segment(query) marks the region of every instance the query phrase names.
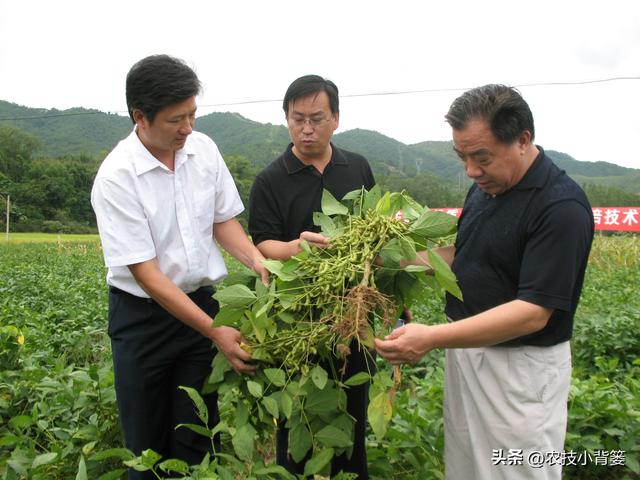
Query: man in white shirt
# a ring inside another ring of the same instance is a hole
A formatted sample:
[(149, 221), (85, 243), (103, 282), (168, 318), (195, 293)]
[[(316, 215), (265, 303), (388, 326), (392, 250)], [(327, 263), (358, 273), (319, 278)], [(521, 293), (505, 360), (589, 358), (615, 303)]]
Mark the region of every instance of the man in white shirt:
[[(179, 458), (191, 464), (198, 463), (211, 448), (211, 441), (184, 428), (174, 429), (179, 423), (198, 423), (190, 398), (177, 386), (187, 386), (200, 390), (208, 374), (216, 348), (224, 354), (237, 372), (250, 373), (256, 368), (249, 363), (250, 355), (240, 348), (241, 334), (231, 327), (212, 328), (212, 319), (219, 310), (211, 285), (225, 277), (227, 270), (218, 244), (245, 265), (254, 270), (267, 284), (268, 274), (262, 263), (263, 257), (248, 238), (236, 217), (244, 208), (233, 180), (214, 142), (208, 136), (193, 131), (196, 109), (196, 99), (201, 87), (195, 72), (182, 61), (165, 55), (155, 55), (139, 60), (127, 74), (126, 98), (134, 129), (104, 160), (97, 174), (92, 191), (92, 203), (96, 216), (108, 272), (109, 298), (109, 334), (111, 338), (117, 399), (127, 447), (137, 454), (149, 447), (167, 458)], [(204, 395), (212, 426), (218, 419), (216, 394)], [(130, 479), (154, 478), (145, 473), (130, 471)]]

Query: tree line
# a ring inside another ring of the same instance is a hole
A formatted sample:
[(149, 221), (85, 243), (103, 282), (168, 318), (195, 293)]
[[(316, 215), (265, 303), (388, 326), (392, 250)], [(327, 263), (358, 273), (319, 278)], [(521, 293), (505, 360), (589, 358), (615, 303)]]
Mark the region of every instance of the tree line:
[[(7, 194), (11, 196), (10, 219), (12, 231), (31, 231), (61, 233), (91, 233), (96, 231), (95, 219), (90, 203), (90, 193), (94, 177), (104, 155), (67, 155), (55, 157), (37, 157), (41, 142), (34, 136), (11, 125), (0, 125), (0, 194), (5, 204)], [(423, 173), (411, 176), (403, 175), (376, 175), (377, 181), (384, 190), (397, 191), (405, 190), (420, 203), (434, 208), (443, 207), (462, 207), (467, 187), (452, 183), (432, 174)], [(234, 179), (244, 203), (248, 206), (248, 198), (252, 182), (260, 167), (243, 155), (225, 154), (225, 160)], [(593, 206), (635, 206), (640, 202), (637, 196), (614, 187), (591, 184), (583, 184), (585, 190)], [(0, 223), (4, 229), (5, 215), (0, 215)]]

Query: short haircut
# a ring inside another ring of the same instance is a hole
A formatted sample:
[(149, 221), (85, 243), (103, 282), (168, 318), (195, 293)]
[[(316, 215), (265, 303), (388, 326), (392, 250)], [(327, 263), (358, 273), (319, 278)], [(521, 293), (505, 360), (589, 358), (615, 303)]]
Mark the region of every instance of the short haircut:
[(463, 130), (471, 120), (482, 120), (487, 122), (495, 138), (502, 143), (510, 144), (517, 140), (524, 131), (530, 131), (532, 142), (535, 136), (533, 115), (527, 103), (516, 89), (504, 85), (490, 84), (466, 91), (453, 102), (445, 118), (451, 127), (455, 130)]
[(318, 75), (307, 75), (299, 78), (292, 82), (286, 92), (283, 102), (283, 110), (287, 116), (289, 103), (295, 99), (315, 93), (326, 92), (329, 98), (329, 104), (332, 114), (337, 114), (339, 111), (339, 99), (338, 88), (333, 82)]
[(183, 60), (166, 55), (152, 55), (142, 59), (132, 66), (126, 77), (126, 98), (129, 114), (134, 124), (133, 109), (139, 109), (144, 115), (151, 124), (159, 111), (168, 106), (176, 104), (198, 95), (202, 89), (201, 84), (196, 74)]

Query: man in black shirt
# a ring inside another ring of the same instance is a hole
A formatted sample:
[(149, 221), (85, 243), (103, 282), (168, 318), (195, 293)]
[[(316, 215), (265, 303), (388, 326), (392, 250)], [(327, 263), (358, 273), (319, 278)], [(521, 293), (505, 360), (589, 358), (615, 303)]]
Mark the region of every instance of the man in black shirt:
[[(283, 106), (292, 142), (284, 153), (258, 174), (251, 189), (249, 204), (249, 231), (255, 244), (265, 257), (275, 259), (287, 259), (301, 251), (300, 243), (304, 240), (320, 248), (328, 246), (328, 239), (319, 233), (313, 222), (313, 212), (321, 211), (322, 190), (327, 188), (338, 201), (348, 192), (362, 188), (371, 189), (375, 182), (369, 164), (363, 156), (337, 148), (330, 142), (339, 122), (339, 103), (338, 90), (334, 83), (313, 74), (297, 78), (289, 87), (284, 98)], [(365, 443), (366, 412), (368, 403), (368, 384), (352, 387), (347, 392), (347, 411), (355, 418), (353, 451), (350, 458), (342, 454), (332, 460), (332, 473), (343, 471), (358, 474), (359, 479), (368, 479)], [(296, 465), (288, 454), (288, 431), (280, 426), (277, 435), (277, 461), (291, 472), (302, 473), (304, 465)], [(358, 372), (367, 370), (365, 354), (352, 347), (352, 353), (347, 358), (346, 379)]]
[[(460, 219), (455, 246), (441, 249), (439, 253), (452, 266), (463, 295), (463, 301), (448, 295), (445, 311), (451, 323), (431, 326), (411, 324), (395, 331), (383, 341), (376, 340), (377, 352), (394, 363), (416, 362), (434, 348), (447, 348), (445, 371), (445, 468), (448, 479), (545, 478), (560, 479), (560, 462), (535, 463), (536, 455), (552, 455), (563, 451), (567, 414), (567, 401), (571, 372), (570, 340), (574, 313), (578, 304), (593, 235), (593, 215), (585, 193), (534, 144), (534, 122), (529, 106), (516, 90), (500, 85), (486, 85), (469, 91), (454, 101), (446, 117), (453, 130), (453, 146), (474, 184), (468, 193)], [(429, 264), (421, 254), (419, 263)]]

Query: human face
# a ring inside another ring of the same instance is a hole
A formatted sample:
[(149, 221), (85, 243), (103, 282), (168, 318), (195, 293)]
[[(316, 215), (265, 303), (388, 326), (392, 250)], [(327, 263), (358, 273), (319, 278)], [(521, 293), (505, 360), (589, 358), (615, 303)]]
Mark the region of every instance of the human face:
[(322, 91), (291, 100), (289, 104), (286, 118), (291, 139), (294, 145), (294, 152), (299, 159), (306, 163), (323, 160), (330, 151), (329, 146), (333, 133), (338, 126), (339, 113), (332, 114), (329, 103), (329, 98), (326, 92)]
[(514, 186), (522, 179), (529, 165), (525, 154), (530, 143), (530, 135), (528, 131), (524, 132), (519, 139), (510, 144), (502, 143), (495, 138), (487, 122), (483, 120), (476, 119), (470, 121), (463, 130), (453, 130), (453, 147), (464, 166), (467, 176), (473, 180), (480, 189), (486, 193), (494, 196), (503, 192)]
[(134, 110), (133, 115), (136, 122), (138, 135), (141, 141), (150, 152), (157, 158), (161, 160), (169, 156), (173, 159), (173, 154), (178, 150), (184, 147), (188, 136), (192, 133), (195, 120), (195, 115), (197, 107), (195, 97), (192, 97), (184, 101), (166, 107), (159, 111), (151, 123), (139, 110)]

